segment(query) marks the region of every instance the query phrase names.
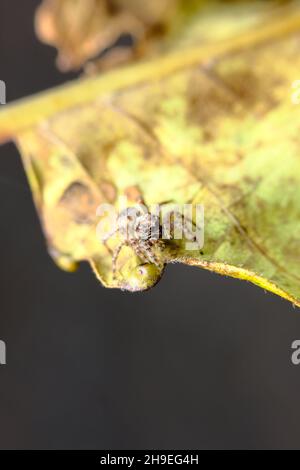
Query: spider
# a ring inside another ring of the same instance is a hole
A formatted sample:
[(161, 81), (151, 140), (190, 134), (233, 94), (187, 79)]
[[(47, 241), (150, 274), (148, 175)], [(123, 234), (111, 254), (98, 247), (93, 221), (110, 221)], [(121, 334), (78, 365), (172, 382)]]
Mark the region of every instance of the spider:
[[(183, 215), (172, 211), (166, 214), (169, 218), (172, 213), (173, 217), (170, 223), (169, 230), (163, 229), (159, 215), (149, 212), (144, 204), (141, 200), (138, 205), (122, 210), (117, 218), (116, 228), (103, 237), (102, 241), (112, 255), (112, 264), (113, 278), (116, 278), (117, 266), (117, 262), (122, 249), (126, 246), (130, 246), (143, 263), (155, 264), (158, 268), (162, 268), (164, 263), (157, 255), (157, 251), (163, 251), (166, 245), (167, 240), (173, 238), (174, 231), (182, 224)], [(113, 252), (107, 245), (108, 240), (118, 233), (122, 240)], [(195, 241), (196, 237), (190, 232), (186, 225), (184, 225), (183, 231), (186, 238)], [(178, 221), (180, 216), (181, 222)]]

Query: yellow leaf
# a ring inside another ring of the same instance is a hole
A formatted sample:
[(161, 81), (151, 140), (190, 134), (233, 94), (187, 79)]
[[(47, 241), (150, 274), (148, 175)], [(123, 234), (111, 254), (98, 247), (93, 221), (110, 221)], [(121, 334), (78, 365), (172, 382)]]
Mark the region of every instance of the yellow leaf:
[(151, 2), (143, 2), (137, 0), (45, 0), (37, 10), (35, 25), (37, 34), (42, 41), (57, 47), (59, 51), (58, 60), (58, 65), (61, 70), (77, 69), (86, 63), (88, 59), (95, 57), (115, 43), (122, 34), (129, 33), (138, 40), (157, 35), (160, 28), (162, 31), (176, 11), (178, 0), (151, 0)]

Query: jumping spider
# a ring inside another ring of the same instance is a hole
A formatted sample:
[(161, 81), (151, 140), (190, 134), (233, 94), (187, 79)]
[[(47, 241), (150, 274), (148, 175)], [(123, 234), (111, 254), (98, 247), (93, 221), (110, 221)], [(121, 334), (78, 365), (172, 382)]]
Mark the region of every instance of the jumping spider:
[[(159, 268), (162, 268), (164, 263), (157, 255), (157, 251), (163, 251), (166, 245), (167, 240), (171, 239), (175, 229), (179, 225), (179, 217), (182, 225), (183, 214), (171, 211), (165, 215), (169, 216), (172, 212), (173, 217), (168, 231), (164, 229), (159, 216), (148, 211), (144, 203), (141, 200), (138, 205), (122, 210), (117, 218), (116, 228), (103, 237), (102, 241), (105, 245), (112, 255), (112, 264), (113, 278), (116, 278), (117, 266), (117, 262), (122, 249), (126, 246), (131, 247), (135, 254), (140, 258), (143, 263), (148, 263), (153, 264)], [(113, 252), (108, 246), (107, 241), (118, 233), (122, 240)], [(185, 224), (183, 230), (184, 234), (187, 239), (195, 241), (196, 238)]]

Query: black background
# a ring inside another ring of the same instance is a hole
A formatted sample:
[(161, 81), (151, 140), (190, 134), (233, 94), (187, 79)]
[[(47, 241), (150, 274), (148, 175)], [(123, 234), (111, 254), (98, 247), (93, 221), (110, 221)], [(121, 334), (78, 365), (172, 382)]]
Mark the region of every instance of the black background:
[[(88, 266), (83, 264), (76, 274), (63, 273), (53, 263), (48, 254), (18, 153), (13, 144), (0, 147), (0, 196), (1, 218), (0, 243), (0, 338), (7, 342), (7, 366), (0, 366), (0, 448), (45, 449), (130, 449), (292, 448), (300, 448), (300, 368), (291, 364), (291, 342), (300, 338), (300, 311), (287, 302), (244, 282), (222, 277), (194, 268), (171, 266), (158, 286), (147, 293), (131, 294), (105, 289), (98, 284)], [(6, 82), (8, 102), (63, 82), (72, 77), (59, 74), (54, 65), (55, 50), (39, 43), (33, 32), (33, 13), (38, 1), (0, 0), (0, 78)]]

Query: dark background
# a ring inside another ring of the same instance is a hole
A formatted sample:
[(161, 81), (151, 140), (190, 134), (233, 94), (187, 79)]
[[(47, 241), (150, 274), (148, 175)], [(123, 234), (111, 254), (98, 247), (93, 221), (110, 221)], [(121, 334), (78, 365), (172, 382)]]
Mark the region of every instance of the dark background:
[[(291, 365), (291, 341), (300, 338), (300, 311), (287, 302), (247, 283), (219, 276), (196, 268), (169, 266), (160, 284), (148, 293), (132, 294), (103, 289), (96, 280), (87, 265), (83, 265), (76, 274), (60, 272), (49, 257), (18, 154), (14, 146), (10, 144), (0, 148), (0, 199), (1, 215), (0, 250), (0, 338), (7, 342), (7, 366), (0, 366), (0, 448), (142, 449), (279, 448), (300, 448), (300, 366)], [(34, 9), (38, 1), (0, 0), (0, 78), (7, 83), (7, 97), (10, 101), (61, 83), (69, 78), (60, 74), (54, 66), (55, 50), (39, 43), (34, 35), (32, 23)]]

